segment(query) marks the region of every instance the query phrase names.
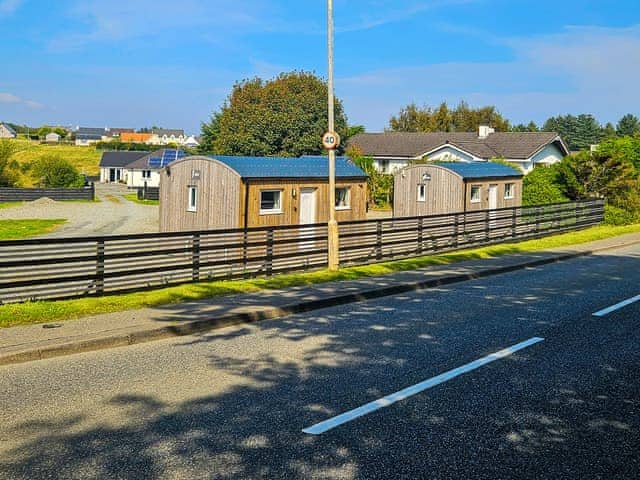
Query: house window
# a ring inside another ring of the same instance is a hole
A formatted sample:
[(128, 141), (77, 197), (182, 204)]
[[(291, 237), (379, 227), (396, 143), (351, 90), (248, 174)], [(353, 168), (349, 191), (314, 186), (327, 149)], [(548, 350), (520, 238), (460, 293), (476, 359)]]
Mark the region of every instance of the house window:
[(389, 165), (389, 161), (387, 160), (381, 160), (380, 163), (380, 169), (381, 173), (387, 173), (388, 171)]
[(197, 187), (195, 186), (189, 186), (188, 189), (188, 206), (187, 210), (191, 212), (196, 212), (197, 208)]
[(151, 170), (143, 170), (142, 173), (142, 178), (147, 179), (151, 178)]
[(418, 184), (417, 195), (417, 201), (420, 202), (426, 202), (426, 184)]
[(282, 213), (281, 204), (281, 190), (262, 190), (260, 198), (260, 213), (265, 214)]
[(336, 210), (350, 209), (350, 187), (340, 187), (335, 189), (335, 206)]
[(512, 199), (514, 198), (515, 184), (513, 183), (506, 183), (505, 185), (505, 189), (504, 198), (507, 199)]
[(471, 192), (470, 199), (471, 203), (477, 203), (481, 202), (481, 186), (479, 185), (474, 185), (472, 186), (471, 187)]

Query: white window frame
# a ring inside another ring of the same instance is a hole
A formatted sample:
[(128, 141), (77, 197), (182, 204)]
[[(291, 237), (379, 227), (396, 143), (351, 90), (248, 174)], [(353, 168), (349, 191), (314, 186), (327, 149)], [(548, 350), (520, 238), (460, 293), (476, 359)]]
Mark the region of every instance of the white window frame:
[(420, 202), (426, 202), (427, 185), (423, 183), (417, 185), (417, 201)]
[(515, 183), (505, 183), (505, 187), (504, 199), (511, 199), (515, 198)]
[[(482, 189), (481, 185), (473, 185), (471, 186), (470, 195), (470, 202), (473, 203), (480, 203), (482, 199), (481, 192), (482, 194)], [(474, 190), (477, 189), (478, 195), (477, 193), (477, 198), (474, 199)]]
[[(335, 210), (347, 210), (351, 209), (351, 188), (346, 186), (340, 187), (335, 187)], [(338, 190), (342, 190), (346, 191), (345, 200), (344, 199), (345, 205), (338, 205)]]
[(197, 200), (198, 190), (197, 186), (193, 185), (189, 185), (191, 186), (188, 186), (188, 198), (187, 211), (190, 212), (196, 212), (197, 210)]
[[(260, 209), (259, 211), (261, 215), (276, 214), (282, 214), (282, 190), (276, 189), (269, 189), (267, 190), (260, 190)], [(262, 197), (264, 193), (276, 193), (277, 197), (274, 201), (274, 208), (263, 208), (262, 205), (263, 201)]]

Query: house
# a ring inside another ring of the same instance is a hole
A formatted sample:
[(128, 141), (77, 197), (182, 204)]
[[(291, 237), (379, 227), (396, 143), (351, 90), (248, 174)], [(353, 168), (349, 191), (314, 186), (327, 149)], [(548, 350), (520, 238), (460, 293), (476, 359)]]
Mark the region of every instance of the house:
[(394, 173), (394, 190), (393, 217), (401, 217), (422, 216), (520, 206), (522, 201), (522, 171), (494, 162), (449, 162), (413, 164)]
[(60, 135), (54, 132), (49, 132), (45, 137), (45, 142), (48, 143), (59, 143), (61, 137), (60, 136)]
[(404, 132), (362, 133), (354, 135), (348, 142), (348, 146), (358, 148), (364, 155), (372, 157), (376, 168), (383, 173), (393, 173), (416, 160), (451, 161), (470, 162), (487, 161), (493, 158), (501, 158), (520, 167), (525, 174), (531, 171), (535, 166), (552, 164), (561, 161), (570, 151), (559, 135), (554, 132), (494, 132), (492, 128), (481, 126), (477, 133), (455, 133), (443, 132), (421, 133)]
[(161, 149), (150, 153), (146, 152), (147, 154), (126, 165), (126, 183), (129, 188), (141, 188), (145, 186), (150, 187), (159, 187), (161, 171), (172, 163), (186, 156), (184, 150), (170, 149)]
[(109, 129), (105, 128), (83, 127), (79, 127), (74, 131), (75, 139), (75, 144), (79, 146), (87, 146), (104, 140), (102, 138), (107, 136), (108, 130)]
[(103, 153), (99, 164), (100, 172), (100, 183), (127, 182), (127, 166), (133, 162), (141, 158), (149, 155), (149, 152), (141, 151), (136, 151), (132, 152), (128, 151), (108, 151)]
[[(299, 158), (204, 156), (195, 155), (175, 161), (161, 172), (160, 187), (160, 231), (202, 230), (320, 223), (329, 221), (328, 159), (324, 157), (303, 157)], [(336, 220), (341, 221), (366, 219), (367, 175), (346, 158), (336, 158), (336, 189), (335, 194)]]
[(0, 138), (16, 138), (17, 134), (15, 130), (9, 125), (5, 123), (0, 123)]
[(178, 145), (183, 145), (187, 138), (185, 134), (184, 130), (178, 129), (152, 129), (150, 138), (148, 142), (155, 145), (166, 145), (170, 143)]
[(199, 140), (193, 135), (189, 135), (186, 139), (183, 144), (183, 146), (190, 148), (195, 148), (199, 146), (200, 144)]
[(130, 143), (150, 143), (151, 134), (149, 133), (124, 132), (120, 134), (119, 138), (121, 142)]

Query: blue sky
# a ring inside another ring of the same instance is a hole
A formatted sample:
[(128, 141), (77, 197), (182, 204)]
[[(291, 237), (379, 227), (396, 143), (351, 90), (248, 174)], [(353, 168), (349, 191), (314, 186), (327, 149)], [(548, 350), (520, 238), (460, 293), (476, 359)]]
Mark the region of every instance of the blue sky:
[[(256, 76), (268, 79), (283, 71), (308, 70), (326, 77), (326, 0), (126, 0), (0, 0), (0, 120), (32, 125), (49, 124), (126, 127), (163, 126), (198, 133), (200, 123), (221, 106), (235, 81)], [(547, 117), (568, 113), (593, 113), (602, 122), (616, 122), (625, 112), (640, 115), (640, 2), (636, 0), (537, 0), (334, 0), (336, 32), (335, 41), (336, 95), (343, 100), (350, 124), (364, 124), (368, 131), (382, 131), (391, 116), (408, 103), (435, 105), (446, 99), (452, 105), (465, 98), (472, 106), (495, 105), (512, 122), (544, 121)]]

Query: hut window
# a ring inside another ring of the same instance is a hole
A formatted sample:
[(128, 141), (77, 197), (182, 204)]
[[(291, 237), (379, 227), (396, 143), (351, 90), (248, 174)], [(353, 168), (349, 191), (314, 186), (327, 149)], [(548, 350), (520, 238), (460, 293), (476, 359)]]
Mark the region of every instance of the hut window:
[(143, 170), (142, 173), (142, 178), (146, 178), (147, 179), (151, 178), (151, 171), (149, 170)]
[(281, 190), (261, 190), (260, 205), (260, 214), (271, 213), (281, 213)]
[(481, 202), (481, 186), (479, 185), (473, 185), (472, 187), (471, 185), (471, 190), (470, 201), (473, 203), (477, 203)]
[(197, 208), (197, 187), (195, 186), (189, 186), (188, 189), (188, 206), (187, 210), (191, 212), (196, 212)]
[(341, 187), (335, 189), (335, 209), (350, 209), (350, 187)]
[(420, 202), (425, 202), (426, 200), (426, 191), (427, 187), (426, 184), (418, 184), (418, 188), (417, 201)]
[(507, 199), (513, 199), (514, 197), (514, 187), (515, 187), (514, 183), (506, 183), (505, 185), (505, 189), (504, 198)]

